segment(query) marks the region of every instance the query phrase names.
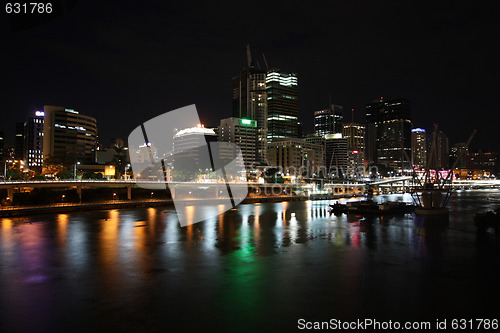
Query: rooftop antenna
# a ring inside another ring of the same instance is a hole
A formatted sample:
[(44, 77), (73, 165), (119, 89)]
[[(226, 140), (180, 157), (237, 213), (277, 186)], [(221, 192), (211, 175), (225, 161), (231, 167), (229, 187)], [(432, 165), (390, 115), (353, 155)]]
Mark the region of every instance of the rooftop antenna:
[(352, 108), (352, 123), (354, 123), (354, 108)]
[(250, 45), (247, 41), (246, 49), (247, 59), (247, 63), (248, 67), (252, 67), (252, 59), (250, 47)]
[(262, 55), (266, 68), (267, 71), (269, 68), (266, 58), (264, 53), (262, 53)]

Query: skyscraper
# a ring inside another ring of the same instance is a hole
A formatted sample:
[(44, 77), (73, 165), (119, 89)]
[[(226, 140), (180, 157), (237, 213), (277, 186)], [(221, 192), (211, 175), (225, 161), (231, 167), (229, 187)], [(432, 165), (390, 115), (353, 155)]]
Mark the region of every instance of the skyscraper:
[(336, 177), (343, 177), (347, 175), (347, 167), (348, 163), (347, 156), (347, 142), (346, 138), (343, 138), (341, 132), (336, 134), (329, 134), (325, 135), (325, 164), (327, 171), (330, 176)]
[(266, 164), (267, 133), (268, 101), (266, 89), (266, 70), (260, 68), (253, 63), (250, 47), (251, 46), (247, 45), (247, 65), (240, 73), (238, 77), (233, 78), (233, 117), (252, 120), (257, 122), (256, 132), (257, 130), (255, 160), (260, 164)]
[(85, 163), (92, 161), (92, 150), (95, 149), (97, 142), (97, 123), (95, 118), (83, 115), (73, 109), (57, 106), (44, 106), (43, 148), (44, 163), (48, 158), (53, 162), (69, 165), (74, 164), (78, 162)]
[[(256, 149), (257, 127), (257, 121), (253, 120), (232, 117), (232, 118), (221, 119), (218, 129), (218, 137), (220, 142), (229, 142), (237, 144), (240, 147), (246, 168), (250, 168), (256, 161)], [(235, 156), (232, 157), (234, 160)]]
[(468, 149), (465, 142), (459, 142), (454, 145), (451, 149), (449, 162), (451, 168), (455, 163), (455, 168), (460, 169), (462, 169), (466, 167), (466, 157), (468, 153)]
[(438, 169), (448, 169), (449, 167), (449, 141), (447, 136), (444, 132), (440, 131), (439, 131), (436, 136), (436, 158), (437, 156), (435, 168)]
[(349, 171), (350, 175), (361, 175), (364, 173), (365, 149), (365, 129), (366, 129), (365, 125), (360, 124), (356, 123), (348, 123), (343, 125), (343, 131), (342, 133), (347, 142), (347, 150)]
[(329, 134), (335, 134), (343, 132), (343, 107), (338, 105), (332, 105), (327, 109), (315, 111), (314, 116), (314, 130), (316, 135), (323, 136)]
[(422, 169), (427, 166), (427, 142), (426, 133), (425, 129), (419, 128), (415, 128), (411, 130), (412, 142), (412, 158), (413, 164), (415, 168)]
[(397, 171), (401, 171), (409, 168), (410, 163), (405, 156), (404, 151), (410, 156), (411, 152), (411, 115), (410, 100), (403, 98), (384, 100), (382, 98), (366, 105), (366, 115), (368, 144), (367, 145), (369, 162), (379, 164), (388, 167), (393, 168)]
[(44, 113), (41, 111), (36, 111), (35, 116), (29, 117), (24, 126), (24, 158), (29, 168), (30, 167), (39, 167), (43, 165), (43, 139), (44, 117)]
[(285, 74), (287, 73), (281, 73), (279, 69), (272, 69), (267, 72), (266, 79), (266, 88), (268, 105), (267, 110), (268, 111), (267, 122), (268, 131), (267, 136), (267, 142), (272, 142), (273, 140), (285, 138), (297, 138), (299, 135), (298, 108), (298, 82), (296, 73)]
[(211, 160), (207, 146), (211, 142), (217, 141), (217, 136), (212, 129), (206, 128), (201, 123), (196, 126), (191, 128), (182, 129), (176, 132), (173, 137), (173, 143), (174, 165), (177, 170), (185, 170), (194, 171), (200, 169), (204, 169), (208, 167), (207, 162)]

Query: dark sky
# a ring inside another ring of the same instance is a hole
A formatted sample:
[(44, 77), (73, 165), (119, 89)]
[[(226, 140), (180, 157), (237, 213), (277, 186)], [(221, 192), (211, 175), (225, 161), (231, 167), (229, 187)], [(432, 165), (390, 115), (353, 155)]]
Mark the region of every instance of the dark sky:
[(173, 109), (195, 103), (205, 125), (217, 125), (219, 119), (231, 116), (231, 80), (245, 64), (245, 43), (249, 40), (255, 56), (264, 53), (270, 66), (299, 74), (299, 115), (306, 131), (312, 129), (313, 111), (327, 107), (330, 92), (333, 103), (343, 105), (347, 121), (351, 118), (350, 108), (356, 109), (355, 121), (364, 121), (364, 106), (375, 98), (406, 97), (411, 99), (414, 126), (430, 129), (435, 122), (450, 138), (450, 144), (466, 140), (475, 127), (479, 130), (472, 147), (500, 150), (497, 134), (499, 115), (499, 58), (498, 45), (500, 38), (499, 8), (472, 2), (467, 6), (449, 1), (425, 4), (421, 1), (290, 1), (227, 1), (79, 1), (74, 8), (61, 16), (32, 28), (14, 31), (2, 4), (0, 18), (0, 41), (2, 68), (0, 75), (0, 107), (2, 118), (0, 126), (13, 144), (15, 122), (24, 120), (30, 113), (46, 104), (66, 106), (97, 118), (101, 141), (107, 145), (111, 137), (127, 138), (130, 131), (146, 120)]

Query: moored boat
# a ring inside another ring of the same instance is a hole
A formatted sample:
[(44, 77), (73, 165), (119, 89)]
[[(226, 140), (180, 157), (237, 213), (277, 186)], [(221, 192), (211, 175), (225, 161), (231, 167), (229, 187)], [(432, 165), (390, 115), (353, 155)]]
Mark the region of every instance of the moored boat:
[(359, 201), (349, 202), (345, 204), (336, 203), (332, 205), (330, 205), (332, 213), (348, 213), (371, 214), (375, 214), (379, 215), (408, 213), (414, 210), (414, 205), (403, 202), (387, 202), (380, 204), (376, 203), (370, 199), (365, 201)]

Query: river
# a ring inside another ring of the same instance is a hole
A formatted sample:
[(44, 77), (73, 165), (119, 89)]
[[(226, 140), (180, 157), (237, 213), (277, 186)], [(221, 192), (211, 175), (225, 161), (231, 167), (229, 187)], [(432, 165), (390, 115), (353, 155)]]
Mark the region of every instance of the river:
[[(500, 241), (493, 232), (478, 233), (472, 221), (475, 212), (496, 208), (500, 203), (500, 191), (458, 191), (451, 201), (449, 223), (425, 221), (410, 214), (392, 217), (363, 219), (359, 216), (329, 215), (328, 201), (297, 201), (243, 205), (214, 218), (181, 229), (172, 208), (123, 209), (0, 219), (0, 331), (46, 332), (63, 331), (139, 331), (188, 332), (196, 330), (211, 331), (294, 331), (300, 318), (310, 321), (349, 320), (369, 318), (394, 321), (463, 318), (498, 318), (500, 288), (499, 257)], [(378, 196), (377, 200), (411, 200), (408, 195)]]

